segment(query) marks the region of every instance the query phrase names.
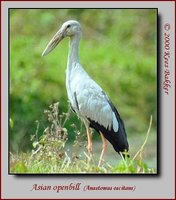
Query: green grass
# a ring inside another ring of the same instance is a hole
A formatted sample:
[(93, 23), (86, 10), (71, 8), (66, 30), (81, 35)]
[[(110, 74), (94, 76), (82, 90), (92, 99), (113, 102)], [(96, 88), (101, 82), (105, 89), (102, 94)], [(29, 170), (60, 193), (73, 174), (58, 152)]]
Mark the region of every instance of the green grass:
[(71, 151), (67, 148), (68, 138), (68, 133), (65, 125), (71, 114), (70, 108), (67, 113), (59, 113), (59, 103), (54, 103), (44, 112), (47, 116), (50, 125), (44, 130), (42, 136), (38, 137), (38, 133), (40, 124), (37, 120), (37, 126), (35, 134), (31, 136), (31, 141), (33, 145), (32, 152), (15, 154), (10, 153), (10, 173), (18, 174), (25, 173), (45, 174), (58, 173), (70, 174), (77, 173), (90, 173), (105, 174), (109, 173), (120, 174), (147, 174), (156, 173), (156, 169), (148, 167), (147, 163), (144, 162), (143, 158), (143, 154), (145, 151), (145, 146), (148, 140), (151, 128), (152, 122), (152, 118), (151, 116), (149, 127), (147, 132), (146, 137), (142, 145), (136, 153), (130, 158), (124, 159), (121, 155), (121, 160), (116, 164), (112, 165), (105, 161), (98, 168), (98, 161), (96, 155), (88, 156), (87, 152), (85, 148), (85, 139), (83, 138), (83, 134), (82, 125), (80, 129), (74, 124), (72, 124), (72, 128), (75, 135), (75, 139), (71, 146)]

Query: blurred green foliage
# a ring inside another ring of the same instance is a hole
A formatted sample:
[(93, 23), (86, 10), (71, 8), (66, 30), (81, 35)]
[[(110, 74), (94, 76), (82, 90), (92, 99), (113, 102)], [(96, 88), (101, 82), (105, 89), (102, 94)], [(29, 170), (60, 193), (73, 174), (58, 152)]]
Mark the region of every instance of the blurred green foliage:
[[(153, 115), (153, 129), (156, 134), (157, 91), (157, 53), (156, 49), (157, 13), (156, 9), (9, 9), (10, 23), (9, 25), (10, 35), (10, 119), (11, 126), (10, 131), (10, 151), (28, 150), (32, 147), (30, 139), (30, 135), (35, 133), (36, 129), (35, 119), (40, 121), (39, 133), (42, 134), (47, 122), (43, 113), (44, 111), (51, 103), (59, 101), (61, 111), (67, 112), (68, 106), (65, 84), (65, 73), (68, 49), (68, 39), (63, 40), (56, 49), (46, 57), (41, 57), (41, 54), (49, 41), (56, 32), (62, 23), (70, 19), (76, 19), (82, 24), (83, 36), (80, 47), (80, 59), (81, 63), (85, 69), (91, 76), (107, 93), (123, 117), (128, 135), (145, 133), (148, 126), (148, 122), (151, 114)], [(72, 114), (66, 126), (69, 131), (68, 135), (72, 140), (73, 136), (70, 124), (74, 123), (79, 124), (76, 115)]]

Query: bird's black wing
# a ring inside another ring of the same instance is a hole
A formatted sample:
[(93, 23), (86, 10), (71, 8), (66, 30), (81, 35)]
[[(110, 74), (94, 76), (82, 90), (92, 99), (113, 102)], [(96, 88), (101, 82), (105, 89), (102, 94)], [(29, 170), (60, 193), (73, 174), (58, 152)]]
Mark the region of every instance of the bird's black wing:
[(103, 126), (99, 124), (99, 123), (92, 120), (88, 118), (88, 119), (90, 123), (90, 127), (94, 128), (97, 132), (101, 131), (104, 136), (113, 146), (116, 152), (117, 150), (118, 154), (120, 152), (128, 151), (129, 147), (127, 139), (127, 135), (125, 129), (125, 127), (123, 121), (120, 116), (120, 115), (117, 110), (113, 104), (104, 92), (102, 90), (102, 92), (105, 96), (111, 108), (114, 113), (119, 124), (119, 128), (117, 132), (114, 132), (113, 128), (112, 126), (110, 130), (107, 129)]

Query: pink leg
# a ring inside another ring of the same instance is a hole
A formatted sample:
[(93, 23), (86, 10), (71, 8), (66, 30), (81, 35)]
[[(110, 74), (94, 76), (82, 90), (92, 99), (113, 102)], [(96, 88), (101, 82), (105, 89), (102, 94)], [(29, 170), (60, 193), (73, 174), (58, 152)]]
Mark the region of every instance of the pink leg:
[(92, 143), (91, 136), (91, 132), (90, 128), (86, 128), (87, 137), (88, 141), (87, 146), (89, 156), (90, 155), (92, 154)]
[(103, 160), (107, 147), (107, 141), (101, 132), (99, 132), (102, 140), (103, 145), (102, 143), (102, 150), (99, 162), (98, 166), (100, 166)]

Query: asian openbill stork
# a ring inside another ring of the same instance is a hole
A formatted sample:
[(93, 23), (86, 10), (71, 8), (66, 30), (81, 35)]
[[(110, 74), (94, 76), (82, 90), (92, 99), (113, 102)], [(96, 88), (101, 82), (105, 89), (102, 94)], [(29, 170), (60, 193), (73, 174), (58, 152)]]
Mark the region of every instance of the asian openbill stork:
[(78, 48), (82, 33), (80, 23), (74, 20), (69, 20), (64, 23), (48, 44), (44, 51), (43, 50), (42, 56), (46, 55), (54, 49), (62, 39), (68, 36), (70, 38), (69, 47), (66, 75), (66, 84), (67, 94), (72, 108), (76, 113), (79, 118), (83, 121), (86, 127), (87, 136), (88, 142), (87, 147), (89, 155), (91, 155), (92, 151), (91, 131), (90, 128), (94, 128), (100, 135), (103, 143), (102, 148), (99, 164), (100, 165), (103, 159), (107, 146), (107, 140), (111, 143), (117, 153), (121, 152), (123, 156), (127, 154), (129, 146), (125, 129), (123, 122), (117, 110), (101, 87), (93, 80), (89, 76), (80, 64), (78, 54)]

